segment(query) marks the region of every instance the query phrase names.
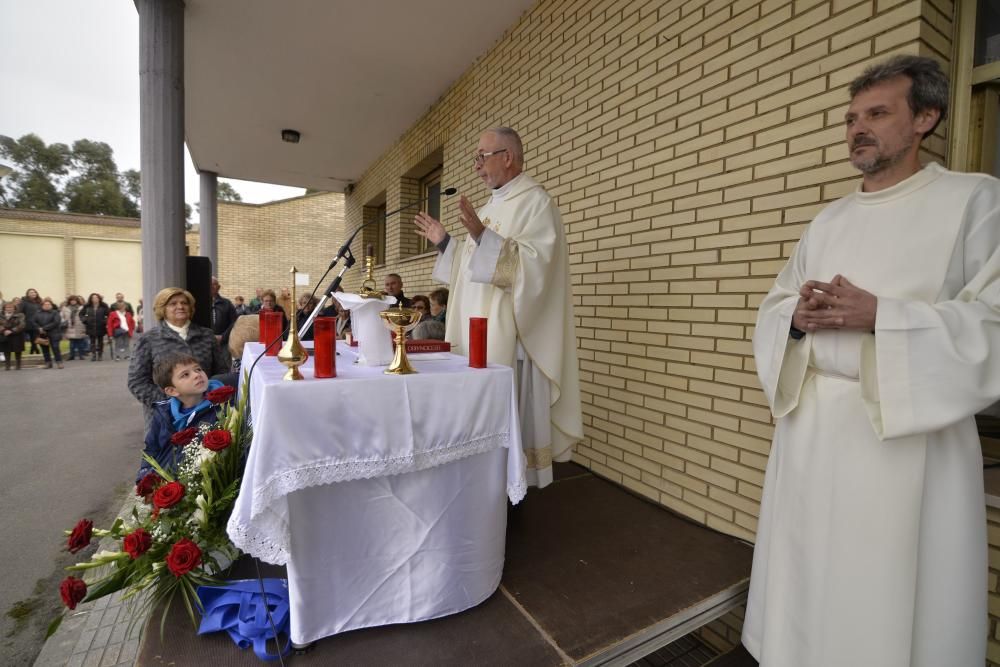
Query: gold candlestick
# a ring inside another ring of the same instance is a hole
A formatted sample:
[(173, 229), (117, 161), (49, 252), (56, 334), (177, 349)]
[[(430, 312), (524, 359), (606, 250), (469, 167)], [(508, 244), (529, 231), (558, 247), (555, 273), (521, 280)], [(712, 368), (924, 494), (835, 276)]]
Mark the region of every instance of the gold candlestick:
[(296, 303), (296, 279), (297, 269), (293, 266), (290, 271), (292, 275), (292, 284), (291, 293), (292, 299), (290, 323), (290, 329), (286, 340), (277, 356), (280, 363), (290, 368), (283, 377), (283, 380), (293, 381), (305, 379), (298, 369), (308, 358), (308, 353), (301, 344), (297, 331)]
[(377, 290), (377, 284), (374, 278), (374, 257), (370, 255), (365, 258), (366, 264), (366, 277), (358, 294), (363, 298), (370, 299), (381, 299), (386, 296), (386, 292)]

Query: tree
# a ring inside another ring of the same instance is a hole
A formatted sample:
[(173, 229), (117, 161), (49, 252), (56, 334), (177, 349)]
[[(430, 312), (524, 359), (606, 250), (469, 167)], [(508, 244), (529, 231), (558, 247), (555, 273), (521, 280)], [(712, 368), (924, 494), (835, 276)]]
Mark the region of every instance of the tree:
[(217, 201), (239, 202), (243, 201), (241, 196), (231, 184), (219, 181), (217, 187)]
[(65, 144), (57, 143), (48, 145), (37, 135), (29, 133), (16, 140), (7, 136), (0, 135), (0, 156), (12, 162), (13, 171), (0, 182), (0, 196), (5, 206), (34, 209), (59, 210), (64, 197), (60, 189), (60, 178), (68, 173), (70, 162), (70, 150)]
[(74, 142), (70, 159), (75, 174), (67, 182), (63, 192), (70, 212), (119, 216), (137, 217), (139, 213), (138, 206), (126, 196), (123, 186), (124, 180), (118, 169), (113, 157), (113, 149), (106, 143), (83, 139)]
[(138, 216), (141, 206), (141, 179), (140, 172), (134, 168), (123, 171), (121, 176), (123, 192), (126, 197), (134, 207)]

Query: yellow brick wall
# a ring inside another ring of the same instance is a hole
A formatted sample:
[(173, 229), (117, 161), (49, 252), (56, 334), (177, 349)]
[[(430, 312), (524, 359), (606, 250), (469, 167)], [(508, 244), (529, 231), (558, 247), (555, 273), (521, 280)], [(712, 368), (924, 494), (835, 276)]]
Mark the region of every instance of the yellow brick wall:
[[(337, 193), (318, 193), (260, 205), (225, 202), (218, 202), (218, 276), (222, 286), (221, 293), (229, 299), (241, 294), (248, 301), (254, 297), (256, 287), (269, 288), (280, 294), (280, 288), (292, 286), (289, 270), (293, 265), (300, 271), (309, 275), (311, 289), (317, 282), (344, 241), (344, 195)], [(334, 278), (331, 274), (318, 289), (323, 291)], [(297, 292), (302, 293), (305, 288), (299, 287)]]
[[(438, 149), (444, 156), (442, 187), (454, 186), (480, 206), (488, 197), (469, 161), (481, 130), (498, 124), (517, 127), (526, 145), (527, 170), (556, 197), (565, 223), (571, 258), (586, 438), (575, 450), (575, 459), (600, 474), (708, 526), (752, 541), (773, 425), (756, 378), (750, 345), (756, 308), (807, 223), (823, 206), (856, 186), (855, 173), (846, 161), (843, 125), (847, 84), (869, 62), (897, 52), (929, 54), (948, 62), (952, 30), (952, 4), (946, 0), (695, 0), (662, 2), (634, 0), (542, 0), (478, 61), (362, 176), (346, 206), (348, 230), (360, 224), (362, 204), (385, 191), (389, 211), (400, 205), (401, 177)], [(401, 225), (412, 224), (412, 213), (388, 220), (388, 261), (377, 277), (392, 269), (402, 274), (407, 294), (430, 291), (433, 253), (410, 258), (400, 253)], [(458, 230), (457, 196), (442, 200), (442, 218), (453, 234)], [(926, 142), (931, 154), (944, 155), (942, 135)], [(355, 272), (347, 284), (357, 286), (361, 272)]]

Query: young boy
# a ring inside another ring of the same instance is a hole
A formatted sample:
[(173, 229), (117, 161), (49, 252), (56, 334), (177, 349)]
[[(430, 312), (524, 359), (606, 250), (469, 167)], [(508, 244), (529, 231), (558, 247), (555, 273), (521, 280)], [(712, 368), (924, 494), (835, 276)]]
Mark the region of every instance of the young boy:
[[(153, 372), (153, 380), (171, 398), (153, 405), (154, 414), (149, 431), (146, 435), (144, 452), (153, 458), (166, 470), (174, 472), (180, 460), (181, 447), (171, 442), (171, 437), (176, 433), (190, 427), (195, 427), (204, 422), (213, 423), (217, 421), (217, 406), (205, 398), (205, 393), (222, 387), (224, 383), (209, 379), (195, 358), (187, 354), (170, 354), (156, 363)], [(154, 469), (144, 458), (136, 478), (137, 482)]]

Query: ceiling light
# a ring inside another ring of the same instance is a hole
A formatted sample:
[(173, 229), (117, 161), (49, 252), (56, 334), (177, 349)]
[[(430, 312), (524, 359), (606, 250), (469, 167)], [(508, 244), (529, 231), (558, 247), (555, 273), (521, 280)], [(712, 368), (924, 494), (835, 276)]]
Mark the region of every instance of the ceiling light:
[(283, 129), (281, 132), (281, 137), (283, 141), (290, 143), (299, 143), (301, 134), (297, 130), (291, 129)]

